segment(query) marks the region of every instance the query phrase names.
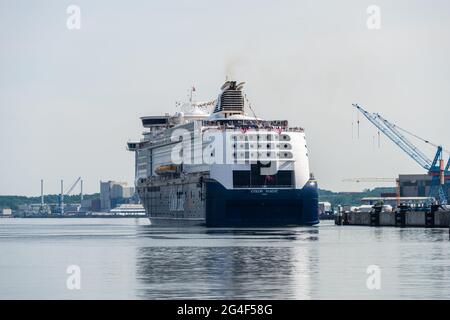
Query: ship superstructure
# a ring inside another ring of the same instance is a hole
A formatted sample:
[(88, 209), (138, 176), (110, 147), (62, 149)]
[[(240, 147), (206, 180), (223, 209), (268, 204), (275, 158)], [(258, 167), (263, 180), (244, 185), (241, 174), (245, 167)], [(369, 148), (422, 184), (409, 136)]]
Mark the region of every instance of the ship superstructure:
[(191, 101), (183, 106), (183, 111), (171, 115), (141, 117), (142, 123), (146, 129), (140, 142), (128, 142), (128, 149), (135, 152), (135, 185), (142, 203), (153, 224), (173, 224), (206, 225), (211, 227), (309, 225), (318, 223), (318, 203), (317, 184), (310, 174), (307, 145), (304, 130), (299, 127), (289, 127), (286, 120), (264, 120), (244, 113), (246, 99), (242, 91), (244, 84), (226, 80), (217, 99), (208, 103), (196, 103)]

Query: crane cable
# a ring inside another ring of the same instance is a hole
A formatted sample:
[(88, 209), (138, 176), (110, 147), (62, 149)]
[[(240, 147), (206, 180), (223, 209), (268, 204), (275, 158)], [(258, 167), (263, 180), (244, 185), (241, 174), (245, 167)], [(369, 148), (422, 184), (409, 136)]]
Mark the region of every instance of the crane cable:
[[(394, 124), (392, 124), (394, 127), (416, 138), (436, 148), (440, 147), (436, 144), (415, 134)], [(444, 149), (445, 148), (441, 149), (448, 154), (450, 154), (450, 150)]]

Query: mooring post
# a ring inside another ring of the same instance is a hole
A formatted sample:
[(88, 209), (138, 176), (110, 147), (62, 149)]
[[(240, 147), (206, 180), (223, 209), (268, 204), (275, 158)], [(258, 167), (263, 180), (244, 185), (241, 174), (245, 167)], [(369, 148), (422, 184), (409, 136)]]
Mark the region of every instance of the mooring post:
[(370, 214), (370, 225), (373, 226), (380, 226), (380, 215), (382, 211), (383, 206), (381, 205), (374, 205), (373, 208), (374, 209)]
[(395, 213), (395, 223), (396, 227), (405, 227), (406, 223), (406, 213), (409, 209), (410, 208), (409, 205), (404, 204), (400, 204), (397, 209)]
[(335, 217), (335, 225), (342, 225), (342, 212), (340, 211), (338, 211)]
[(436, 204), (432, 204), (429, 209), (429, 210), (426, 211), (425, 216), (425, 226), (429, 228), (431, 228), (435, 227), (435, 214), (439, 209), (440, 206)]

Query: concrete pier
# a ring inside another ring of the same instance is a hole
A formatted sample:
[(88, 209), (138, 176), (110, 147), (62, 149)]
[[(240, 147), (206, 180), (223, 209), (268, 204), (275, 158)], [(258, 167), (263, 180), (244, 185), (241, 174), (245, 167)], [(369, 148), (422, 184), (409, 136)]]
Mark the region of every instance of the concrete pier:
[(373, 226), (411, 227), (445, 228), (448, 228), (450, 224), (450, 210), (438, 210), (435, 208), (431, 208), (426, 211), (405, 210), (404, 208), (393, 212), (380, 212), (375, 209), (371, 212), (344, 212), (336, 216), (335, 223), (338, 225)]

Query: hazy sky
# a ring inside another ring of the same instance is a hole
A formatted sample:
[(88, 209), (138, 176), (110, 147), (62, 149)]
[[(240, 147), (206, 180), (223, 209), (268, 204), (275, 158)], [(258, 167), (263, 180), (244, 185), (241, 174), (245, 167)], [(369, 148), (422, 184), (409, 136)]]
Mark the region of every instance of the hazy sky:
[[(357, 102), (415, 133), (450, 147), (448, 123), (450, 118), (450, 2), (446, 0), (326, 1), (197, 0), (183, 1), (59, 1), (42, 1), (0, 0), (0, 144), (1, 152), (0, 175), (0, 194), (37, 195), (41, 178), (45, 179), (47, 193), (59, 193), (59, 180), (63, 178), (67, 185), (82, 175), (88, 193), (98, 192), (100, 179), (134, 182), (134, 156), (124, 148), (128, 139), (139, 139), (142, 131), (139, 116), (176, 111), (175, 101), (185, 99), (190, 85), (196, 85), (198, 100), (214, 99), (227, 74), (246, 83), (246, 91), (258, 116), (266, 118), (288, 119), (292, 125), (305, 127), (310, 151), (311, 167), (321, 187), (336, 190), (357, 190), (369, 186), (340, 182), (347, 177), (394, 177), (400, 173), (423, 173), (422, 169), (387, 139), (382, 139), (380, 148), (374, 147), (373, 138), (377, 131), (361, 117), (360, 138), (352, 137), (352, 122), (356, 122), (356, 114), (350, 104)], [(68, 30), (66, 8), (73, 3), (81, 8), (81, 30)], [(367, 29), (367, 7), (373, 3), (381, 8), (381, 30)], [(434, 149), (424, 147), (432, 158)]]

